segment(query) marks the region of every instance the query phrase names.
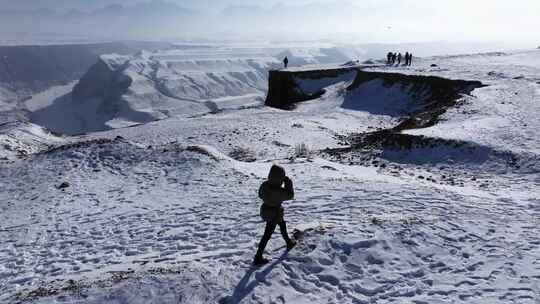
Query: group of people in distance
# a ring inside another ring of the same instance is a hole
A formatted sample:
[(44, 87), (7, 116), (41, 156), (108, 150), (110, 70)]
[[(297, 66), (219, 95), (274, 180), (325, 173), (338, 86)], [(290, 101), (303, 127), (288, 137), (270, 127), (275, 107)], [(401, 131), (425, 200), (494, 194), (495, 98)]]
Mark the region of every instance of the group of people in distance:
[(387, 64), (390, 65), (394, 65), (397, 63), (398, 66), (401, 65), (402, 60), (405, 59), (405, 61), (404, 65), (407, 66), (411, 66), (412, 64), (412, 60), (413, 56), (412, 53), (406, 52), (404, 57), (404, 59), (402, 54), (401, 53), (397, 53), (389, 52), (387, 55)]

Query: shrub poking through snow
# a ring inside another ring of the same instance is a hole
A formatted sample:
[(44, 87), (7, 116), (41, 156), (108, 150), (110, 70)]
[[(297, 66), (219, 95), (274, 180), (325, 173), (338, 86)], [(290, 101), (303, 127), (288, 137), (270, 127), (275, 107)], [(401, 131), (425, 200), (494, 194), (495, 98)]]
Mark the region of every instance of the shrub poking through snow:
[(374, 216), (371, 220), (371, 223), (374, 225), (381, 226), (383, 224), (383, 220), (381, 219), (379, 219), (375, 217)]
[(311, 158), (313, 153), (310, 149), (305, 143), (303, 143), (295, 145), (294, 158)]
[(256, 154), (251, 148), (245, 147), (235, 147), (229, 154), (230, 157), (236, 160), (246, 162), (254, 162), (257, 160), (256, 155)]

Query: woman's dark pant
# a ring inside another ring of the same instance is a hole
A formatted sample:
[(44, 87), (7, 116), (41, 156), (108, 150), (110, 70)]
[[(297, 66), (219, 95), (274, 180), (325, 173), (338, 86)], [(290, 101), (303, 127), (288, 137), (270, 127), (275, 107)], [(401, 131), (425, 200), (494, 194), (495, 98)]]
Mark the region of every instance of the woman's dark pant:
[(281, 222), (276, 224), (276, 223), (267, 222), (266, 226), (265, 231), (259, 245), (256, 256), (261, 258), (263, 254), (266, 246), (272, 235), (275, 230), (276, 226), (279, 225), (281, 234), (283, 238), (287, 244), (291, 241), (288, 235), (286, 227), (286, 223), (287, 222), (283, 221)]

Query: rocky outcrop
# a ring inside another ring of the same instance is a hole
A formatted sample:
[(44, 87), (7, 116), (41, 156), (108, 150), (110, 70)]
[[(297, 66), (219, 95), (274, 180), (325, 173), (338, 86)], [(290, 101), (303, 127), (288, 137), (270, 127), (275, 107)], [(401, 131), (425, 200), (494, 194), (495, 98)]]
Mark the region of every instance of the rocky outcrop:
[(267, 106), (285, 109), (292, 109), (296, 103), (317, 98), (325, 93), (325, 87), (344, 80), (346, 75), (353, 73), (353, 80), (348, 88), (342, 108), (371, 112), (375, 114), (395, 116), (401, 118), (401, 122), (393, 128), (393, 131), (433, 126), (447, 109), (456, 105), (463, 95), (469, 95), (474, 89), (484, 86), (481, 82), (475, 81), (444, 79), (440, 77), (380, 72), (364, 71), (361, 67), (353, 66), (351, 67), (338, 67), (334, 69), (290, 71), (270, 71), (269, 80), (269, 89), (266, 101)]
[(102, 56), (95, 65), (92, 66), (88, 71), (80, 80), (74, 88), (72, 93), (73, 101), (78, 102), (92, 98), (98, 98), (105, 101), (115, 100), (121, 97), (128, 89), (131, 85), (133, 81), (129, 76), (123, 73), (123, 72), (129, 63), (128, 57), (116, 57), (114, 61)]
[[(303, 71), (287, 71), (273, 70), (269, 71), (269, 84), (267, 96), (265, 103), (268, 106), (284, 109), (289, 109), (293, 108), (295, 103), (309, 100), (317, 98), (325, 93), (324, 87), (340, 81), (341, 77), (348, 74), (357, 72), (357, 67), (340, 67), (333, 69), (307, 70)], [(302, 83), (308, 83), (313, 82), (311, 86), (303, 86)]]

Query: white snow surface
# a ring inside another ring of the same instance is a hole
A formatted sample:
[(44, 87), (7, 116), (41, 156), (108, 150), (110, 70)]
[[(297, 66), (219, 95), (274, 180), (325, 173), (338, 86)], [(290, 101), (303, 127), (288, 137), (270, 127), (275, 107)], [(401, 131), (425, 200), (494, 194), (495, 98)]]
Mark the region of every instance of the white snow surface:
[[(397, 113), (413, 103), (399, 90), (384, 93), (377, 81), (364, 84), (366, 91), (345, 92), (350, 79), (343, 79), (327, 87), (321, 98), (300, 104), (296, 110), (284, 111), (263, 107), (234, 108), (196, 117), (178, 116), (129, 128), (122, 128), (65, 139), (71, 144), (22, 159), (0, 161), (0, 301), (7, 303), (490, 303), (540, 303), (540, 137), (536, 134), (540, 126), (540, 50), (505, 54), (500, 53), (416, 59), (412, 67), (379, 67), (375, 70), (483, 81), (487, 85), (464, 97), (462, 105), (446, 112), (436, 126), (406, 133), (466, 142), (476, 149), (442, 146), (419, 149), (380, 151), (387, 168), (373, 163), (337, 162), (325, 158), (320, 149), (340, 147), (339, 135), (390, 127), (398, 123)], [(259, 217), (257, 191), (273, 162), (284, 166), (295, 185), (295, 200), (285, 203), (285, 216), (291, 233), (295, 226), (304, 231), (304, 238), (288, 254), (277, 231), (266, 249), (272, 263), (257, 269), (250, 264), (265, 226)], [(357, 97), (369, 103), (368, 110), (343, 106), (348, 94), (364, 94)], [(163, 71), (173, 92), (180, 77), (166, 67)], [(229, 96), (214, 102), (255, 102), (257, 96), (246, 93), (241, 101)], [(151, 102), (142, 98), (145, 85), (137, 85), (137, 103)], [(243, 70), (245, 63), (234, 62), (221, 68)], [(302, 142), (307, 148), (307, 157), (295, 157)], [(451, 176), (459, 182), (444, 184), (442, 176)], [(187, 60), (170, 64), (188, 66)], [(246, 155), (256, 161), (244, 162)], [(143, 63), (140, 72), (150, 67)]]
[(9, 122), (0, 124), (0, 159), (8, 160), (26, 156), (38, 153), (49, 149), (58, 145), (65, 144), (67, 141), (63, 138), (53, 134), (47, 130), (37, 125), (31, 123), (17, 122)]

